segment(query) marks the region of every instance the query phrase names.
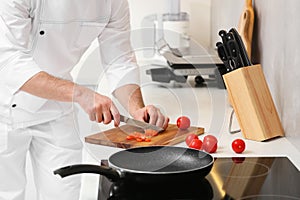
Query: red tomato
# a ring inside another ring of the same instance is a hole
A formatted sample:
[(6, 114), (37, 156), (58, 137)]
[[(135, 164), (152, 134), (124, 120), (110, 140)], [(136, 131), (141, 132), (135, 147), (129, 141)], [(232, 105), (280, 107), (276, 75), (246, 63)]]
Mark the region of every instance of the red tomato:
[(204, 141), (208, 140), (212, 140), (216, 142), (217, 144), (218, 141), (216, 137), (212, 135), (206, 135), (203, 140)]
[[(147, 135), (143, 133), (137, 132), (136, 131), (126, 136), (126, 139), (129, 140), (136, 140), (137, 142), (141, 142), (146, 141), (144, 142), (149, 142), (151, 141), (151, 137), (154, 136), (155, 136), (155, 133), (157, 136), (157, 132), (153, 131), (155, 132), (151, 131), (148, 131), (148, 135)], [(152, 136), (149, 136), (150, 135)]]
[(188, 146), (189, 146), (192, 140), (195, 139), (199, 139), (197, 135), (193, 133), (191, 133), (187, 135), (185, 141), (187, 145)]
[(131, 140), (135, 139), (135, 136), (131, 135), (129, 135), (125, 138), (128, 140)]
[(202, 146), (202, 141), (197, 138), (196, 138), (192, 140), (189, 146), (191, 148), (200, 150)]
[(238, 153), (242, 153), (245, 149), (245, 145), (246, 146), (244, 141), (241, 139), (235, 139), (232, 143), (232, 145), (231, 145), (234, 152)]
[(202, 146), (203, 150), (209, 153), (215, 153), (217, 149), (218, 146), (217, 145), (218, 140), (217, 139), (215, 136), (211, 135), (206, 135), (208, 136), (205, 136), (203, 140), (203, 144)]
[(182, 116), (178, 118), (177, 121), (177, 127), (181, 129), (188, 129), (190, 126), (190, 120), (189, 118), (185, 116)]

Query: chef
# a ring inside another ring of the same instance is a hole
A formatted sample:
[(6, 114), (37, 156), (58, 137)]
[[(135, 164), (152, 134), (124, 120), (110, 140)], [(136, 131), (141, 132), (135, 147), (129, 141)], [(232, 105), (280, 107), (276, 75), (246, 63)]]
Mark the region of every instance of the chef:
[(0, 181), (0, 200), (24, 200), (26, 183), (25, 166), (27, 152), (31, 155), (38, 200), (45, 200), (59, 199), (64, 200), (74, 200), (79, 199), (80, 183), (80, 176), (75, 176), (64, 180), (52, 174), (54, 169), (64, 166), (81, 162), (81, 156), (82, 144), (77, 132), (76, 103), (84, 110), (92, 121), (106, 124), (113, 123), (117, 127), (120, 122), (119, 111), (109, 97), (74, 83), (70, 75), (71, 71), (94, 39), (98, 39), (103, 69), (106, 73), (111, 92), (135, 119), (146, 121), (166, 129), (169, 118), (163, 115), (157, 107), (150, 105), (144, 105), (139, 83), (139, 73), (134, 54), (130, 44), (130, 28), (128, 4), (127, 0), (25, 0), (1, 0), (0, 5)]

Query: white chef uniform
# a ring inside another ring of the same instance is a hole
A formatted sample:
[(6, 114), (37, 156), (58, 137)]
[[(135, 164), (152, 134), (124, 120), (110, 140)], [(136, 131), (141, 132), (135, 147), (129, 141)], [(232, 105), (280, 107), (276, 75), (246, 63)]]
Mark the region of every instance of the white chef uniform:
[(76, 121), (72, 103), (60, 102), (40, 98), (19, 90), (22, 85), (34, 75), (41, 71), (45, 71), (60, 78), (71, 80), (70, 72), (94, 39), (98, 38), (102, 64), (112, 91), (120, 86), (128, 84), (139, 84), (139, 77), (138, 68), (135, 61), (135, 57), (130, 45), (130, 26), (127, 0), (1, 0), (0, 5), (0, 181), (0, 199), (11, 200), (23, 199), (25, 184), (24, 166), (26, 152), (29, 151), (32, 156), (35, 179), (40, 199), (54, 200), (53, 193), (63, 195), (55, 197), (64, 200), (78, 199), (79, 185), (76, 178), (61, 179), (53, 175), (53, 169), (81, 161), (80, 154), (82, 146), (78, 137)]

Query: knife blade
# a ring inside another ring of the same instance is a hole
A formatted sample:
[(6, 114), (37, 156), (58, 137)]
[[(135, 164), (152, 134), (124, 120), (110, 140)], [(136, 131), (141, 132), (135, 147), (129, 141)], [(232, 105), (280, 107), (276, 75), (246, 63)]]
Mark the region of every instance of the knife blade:
[(159, 133), (163, 131), (164, 131), (164, 129), (160, 127), (144, 122), (137, 120), (121, 115), (120, 116), (120, 121), (126, 123), (126, 124), (135, 126), (144, 129), (142, 130), (151, 129), (157, 131)]

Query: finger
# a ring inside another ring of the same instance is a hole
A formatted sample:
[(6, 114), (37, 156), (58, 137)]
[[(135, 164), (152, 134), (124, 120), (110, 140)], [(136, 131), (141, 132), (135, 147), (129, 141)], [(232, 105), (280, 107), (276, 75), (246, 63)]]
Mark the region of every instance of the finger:
[(96, 122), (101, 123), (103, 120), (103, 115), (102, 111), (97, 111), (96, 115), (95, 113), (96, 118)]
[(92, 121), (96, 121), (96, 117), (95, 113), (90, 113), (89, 115), (89, 119)]
[(165, 120), (165, 116), (163, 115), (162, 114), (159, 110), (157, 110), (157, 114), (158, 118), (157, 116), (156, 126), (163, 127)]
[(104, 111), (103, 114), (103, 123), (105, 124), (109, 124), (112, 120), (112, 116), (110, 110), (106, 110), (108, 111)]
[(114, 121), (114, 126), (117, 127), (119, 126), (120, 122), (120, 114), (118, 110), (115, 106), (116, 105), (112, 104), (110, 109), (111, 115)]
[(169, 122), (169, 118), (167, 117), (165, 117), (165, 120), (162, 127), (163, 127), (164, 130), (166, 130), (168, 126)]
[(148, 113), (150, 118), (149, 121), (150, 124), (156, 125), (157, 120), (158, 116), (157, 109), (153, 106), (147, 106), (146, 112)]

